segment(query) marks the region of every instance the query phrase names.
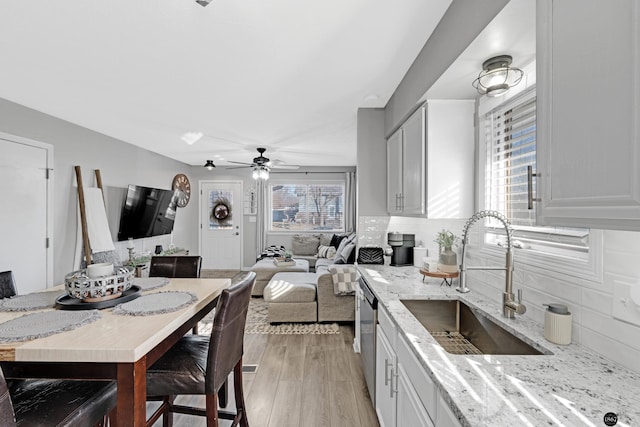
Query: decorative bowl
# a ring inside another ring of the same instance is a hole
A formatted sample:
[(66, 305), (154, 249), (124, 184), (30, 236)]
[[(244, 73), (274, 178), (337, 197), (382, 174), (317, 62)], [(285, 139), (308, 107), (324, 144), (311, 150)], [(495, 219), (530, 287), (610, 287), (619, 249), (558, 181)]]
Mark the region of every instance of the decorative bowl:
[(65, 288), (69, 296), (88, 302), (94, 302), (107, 300), (119, 297), (123, 292), (127, 290), (132, 286), (134, 279), (134, 268), (129, 266), (125, 266), (114, 268), (112, 266), (110, 275), (101, 276), (92, 278), (87, 273), (87, 269), (83, 269), (70, 273), (65, 276)]
[(87, 265), (86, 272), (88, 277), (93, 279), (98, 278), (104, 276), (112, 276), (114, 273), (114, 267), (112, 263), (98, 263), (94, 264)]

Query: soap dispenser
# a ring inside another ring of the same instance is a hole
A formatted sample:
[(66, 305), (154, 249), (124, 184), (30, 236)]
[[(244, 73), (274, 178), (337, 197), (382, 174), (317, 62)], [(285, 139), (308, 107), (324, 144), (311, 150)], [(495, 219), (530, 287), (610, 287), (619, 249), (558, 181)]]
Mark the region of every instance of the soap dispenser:
[(570, 344), (572, 333), (572, 316), (566, 305), (553, 303), (551, 304), (543, 304), (548, 308), (545, 312), (544, 325), (544, 337), (549, 341), (556, 344), (565, 345)]

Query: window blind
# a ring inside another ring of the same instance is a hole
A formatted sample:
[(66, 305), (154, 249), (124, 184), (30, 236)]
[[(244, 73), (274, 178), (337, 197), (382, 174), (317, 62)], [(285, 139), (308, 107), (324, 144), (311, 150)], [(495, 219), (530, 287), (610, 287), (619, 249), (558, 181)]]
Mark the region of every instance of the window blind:
[[(582, 258), (588, 253), (589, 233), (588, 229), (574, 229), (536, 226), (536, 203), (533, 209), (528, 209), (528, 192), (527, 169), (530, 165), (536, 172), (536, 101), (535, 90), (531, 90), (511, 99), (488, 113), (485, 118), (486, 154), (485, 177), (485, 206), (489, 209), (501, 212), (509, 219), (514, 229), (514, 237), (523, 247), (554, 254)], [(505, 239), (504, 231), (498, 222), (489, 218), (485, 225), (485, 242), (490, 243), (502, 243)], [(536, 180), (533, 179), (533, 194), (537, 194)]]

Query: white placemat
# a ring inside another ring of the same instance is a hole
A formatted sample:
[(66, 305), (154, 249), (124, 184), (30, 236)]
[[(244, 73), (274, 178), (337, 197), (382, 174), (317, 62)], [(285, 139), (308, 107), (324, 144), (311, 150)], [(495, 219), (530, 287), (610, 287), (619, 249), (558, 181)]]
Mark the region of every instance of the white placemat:
[(164, 277), (147, 277), (145, 278), (134, 278), (134, 283), (132, 284), (139, 286), (141, 289), (141, 291), (146, 291), (156, 289), (165, 286), (170, 282), (168, 278)]
[(148, 315), (161, 314), (176, 311), (192, 304), (198, 300), (197, 296), (189, 292), (183, 292), (169, 291), (167, 292), (160, 292), (142, 296), (129, 302), (118, 305), (113, 311), (114, 314), (122, 315), (143, 316)]
[(27, 314), (0, 324), (0, 343), (4, 343), (29, 340), (39, 338), (74, 329), (85, 324), (93, 322), (101, 317), (100, 311), (96, 310), (68, 311), (58, 311), (56, 310)]
[(48, 292), (41, 292), (17, 296), (0, 300), (0, 311), (28, 311), (54, 307), (56, 299), (61, 293), (60, 291), (52, 291)]

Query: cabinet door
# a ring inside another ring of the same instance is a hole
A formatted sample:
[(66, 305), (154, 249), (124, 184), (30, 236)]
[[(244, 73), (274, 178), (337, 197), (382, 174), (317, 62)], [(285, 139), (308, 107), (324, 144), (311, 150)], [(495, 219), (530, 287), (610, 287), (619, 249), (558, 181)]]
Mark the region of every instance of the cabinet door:
[(403, 213), (408, 214), (424, 214), (426, 202), (426, 166), (425, 168), (426, 157), (425, 108), (421, 107), (408, 119), (402, 127), (403, 131), (402, 169), (403, 205)]
[(403, 140), (403, 130), (399, 129), (387, 140), (387, 209), (390, 214), (397, 214), (402, 212), (402, 195), (403, 197), (402, 181), (403, 167), (402, 162)]
[(433, 423), (421, 402), (408, 377), (401, 364), (398, 364), (397, 391), (397, 426), (427, 427), (433, 427)]
[(537, 23), (537, 140), (538, 196), (541, 200), (538, 210), (538, 224), (640, 230), (640, 42), (640, 3), (636, 0), (621, 0), (606, 3), (601, 0), (538, 0)]
[(394, 352), (381, 328), (377, 328), (376, 359), (376, 388), (375, 407), (379, 422), (381, 427), (392, 427), (396, 426), (396, 392), (394, 375), (397, 375), (396, 357)]

